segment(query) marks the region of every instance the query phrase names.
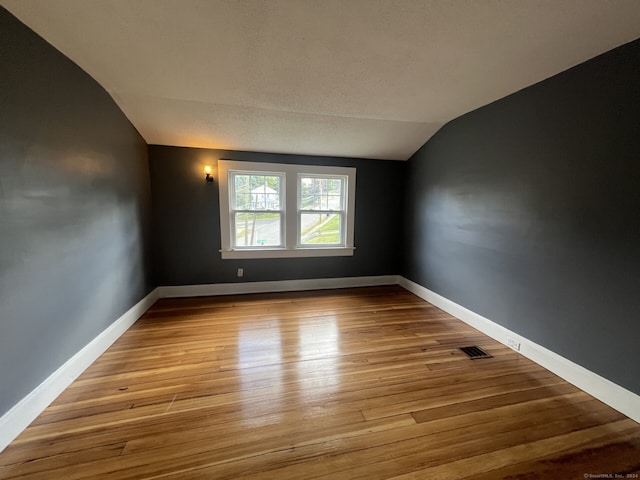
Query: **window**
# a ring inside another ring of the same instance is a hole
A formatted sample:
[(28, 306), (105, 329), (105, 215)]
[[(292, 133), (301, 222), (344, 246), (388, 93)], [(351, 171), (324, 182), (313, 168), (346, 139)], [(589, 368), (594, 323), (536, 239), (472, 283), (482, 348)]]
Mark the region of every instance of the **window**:
[(346, 176), (319, 176), (299, 175), (298, 191), (299, 195), (298, 206), (298, 223), (300, 230), (298, 234), (298, 246), (305, 247), (319, 245), (345, 245), (344, 235), (345, 229), (344, 223), (346, 215), (345, 196), (344, 197)]
[(231, 171), (228, 178), (230, 189), (230, 207), (232, 239), (234, 247), (252, 247), (261, 246), (280, 247), (284, 245), (282, 232), (284, 212), (282, 198), (283, 175), (276, 173), (271, 174), (247, 173)]
[(355, 201), (355, 168), (261, 163), (220, 160), (218, 165), (222, 254), (222, 259), (353, 255), (353, 237)]

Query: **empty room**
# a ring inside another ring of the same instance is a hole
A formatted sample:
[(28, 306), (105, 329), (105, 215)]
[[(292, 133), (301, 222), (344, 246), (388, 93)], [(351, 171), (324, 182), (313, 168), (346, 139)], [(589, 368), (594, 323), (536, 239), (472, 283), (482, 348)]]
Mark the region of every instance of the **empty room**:
[(367, 479), (521, 479), (640, 478), (640, 1), (629, 0), (0, 0), (0, 479)]

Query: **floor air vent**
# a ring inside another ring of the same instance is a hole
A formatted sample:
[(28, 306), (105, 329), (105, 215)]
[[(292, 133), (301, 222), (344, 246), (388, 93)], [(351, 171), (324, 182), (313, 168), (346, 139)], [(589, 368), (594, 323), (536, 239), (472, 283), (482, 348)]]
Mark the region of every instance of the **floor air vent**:
[(488, 358), (492, 358), (492, 356), (484, 351), (480, 348), (476, 346), (470, 346), (466, 347), (460, 347), (460, 350), (468, 356), (469, 358), (474, 359)]

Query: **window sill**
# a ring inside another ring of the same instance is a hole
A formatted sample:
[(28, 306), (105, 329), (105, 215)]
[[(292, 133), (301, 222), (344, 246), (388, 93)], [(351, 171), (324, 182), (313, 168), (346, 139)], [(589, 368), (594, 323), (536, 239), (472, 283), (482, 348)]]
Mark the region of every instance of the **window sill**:
[(313, 257), (353, 256), (355, 247), (329, 247), (325, 248), (309, 248), (287, 249), (256, 249), (220, 250), (222, 259), (248, 259), (271, 258), (290, 258)]

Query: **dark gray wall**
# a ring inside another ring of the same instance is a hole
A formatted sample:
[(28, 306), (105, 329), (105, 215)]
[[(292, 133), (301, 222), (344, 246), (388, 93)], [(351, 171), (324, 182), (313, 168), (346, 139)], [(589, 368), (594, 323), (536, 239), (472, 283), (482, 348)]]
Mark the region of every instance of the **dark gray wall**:
[[(400, 162), (256, 153), (159, 146), (149, 146), (154, 212), (154, 236), (156, 280), (159, 285), (178, 285), (319, 278), (397, 274), (400, 261), (398, 236), (402, 223), (402, 191), (404, 162)], [(225, 260), (220, 259), (220, 227), (217, 183), (205, 184), (202, 168), (209, 163), (215, 170), (217, 159), (280, 163), (315, 164), (357, 167), (356, 180), (355, 253), (353, 257), (339, 257), (279, 259)], [(237, 267), (244, 267), (244, 279), (236, 278)]]
[(448, 123), (409, 160), (407, 174), (407, 213), (403, 274), (410, 279), (640, 394), (640, 363), (637, 359), (640, 329), (640, 41), (636, 41)]
[(0, 8), (0, 415), (4, 413), (152, 289), (147, 261), (150, 249), (146, 247), (150, 228), (150, 192), (146, 144), (105, 91), (83, 71), (4, 10)]

